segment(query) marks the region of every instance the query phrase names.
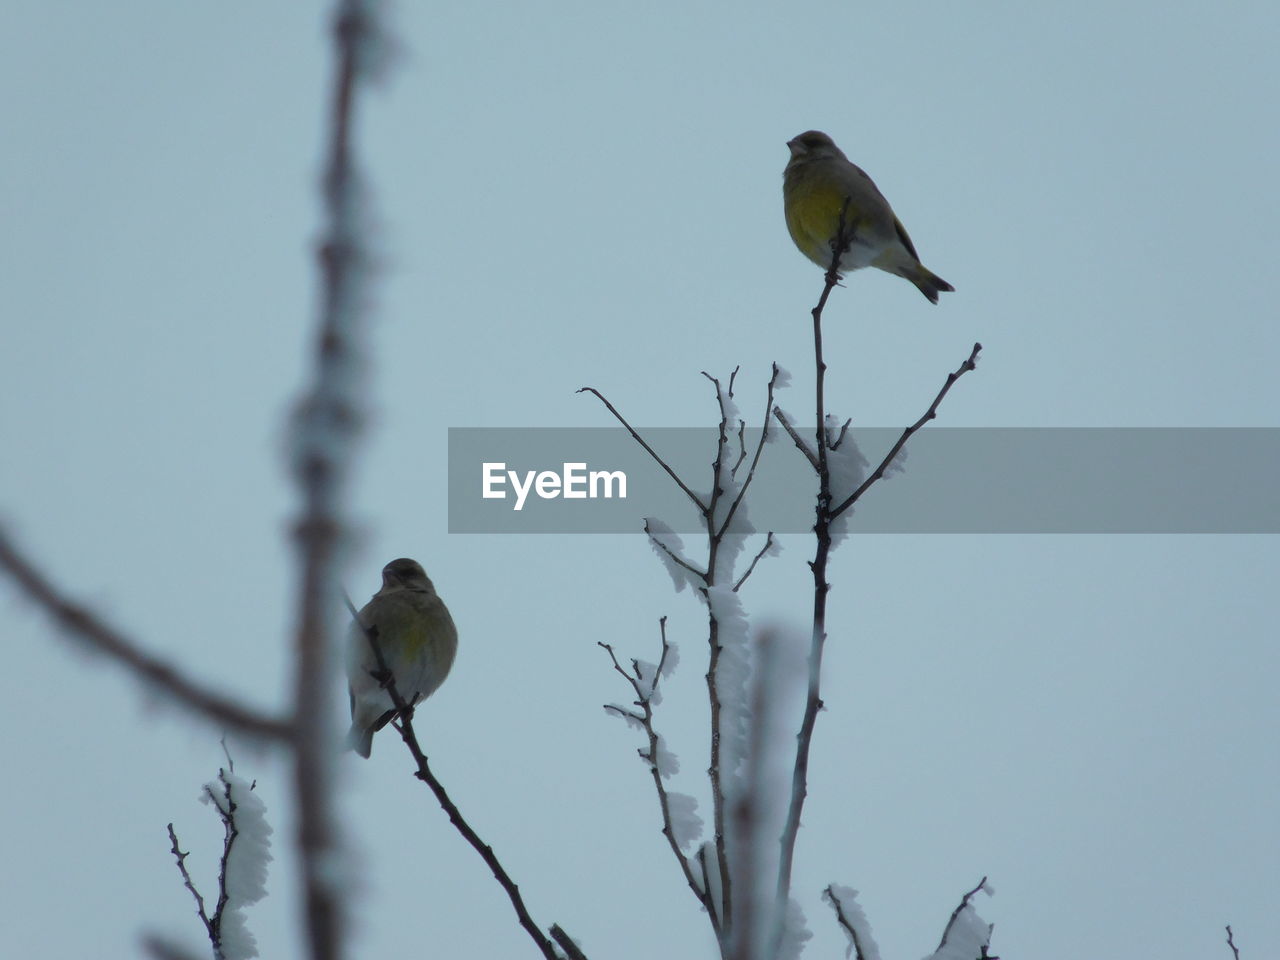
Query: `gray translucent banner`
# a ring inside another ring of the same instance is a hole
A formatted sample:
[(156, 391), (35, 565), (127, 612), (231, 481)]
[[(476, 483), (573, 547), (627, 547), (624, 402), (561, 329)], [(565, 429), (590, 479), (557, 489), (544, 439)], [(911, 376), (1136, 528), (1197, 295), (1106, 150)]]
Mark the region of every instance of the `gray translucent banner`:
[[(909, 440), (901, 469), (877, 483), (857, 502), (849, 530), (870, 533), (1280, 533), (1280, 428), (925, 428)], [(671, 476), (622, 428), (454, 428), (449, 430), (449, 530), (454, 533), (639, 533), (645, 518), (654, 517), (681, 534), (703, 530), (699, 513)], [(749, 516), (755, 530), (791, 533), (811, 530), (817, 479), (807, 459), (780, 431), (766, 446), (746, 497)], [(640, 435), (693, 492), (704, 497), (710, 491), (718, 431), (698, 428), (639, 429)], [(848, 433), (872, 471), (901, 435), (901, 429), (851, 429)], [(737, 474), (744, 479), (759, 436), (759, 429), (745, 431), (746, 456)], [(838, 503), (858, 481), (846, 448), (844, 488), (836, 491)], [(727, 454), (731, 464), (740, 458), (736, 436)], [(812, 444), (811, 429), (801, 434)]]

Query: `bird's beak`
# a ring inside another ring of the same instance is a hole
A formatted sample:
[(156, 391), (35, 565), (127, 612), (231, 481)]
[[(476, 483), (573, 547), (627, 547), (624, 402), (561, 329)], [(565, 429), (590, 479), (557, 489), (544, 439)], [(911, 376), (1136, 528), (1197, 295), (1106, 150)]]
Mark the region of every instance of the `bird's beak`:
[(804, 152), (804, 148), (796, 139), (785, 142), (793, 158), (798, 157)]

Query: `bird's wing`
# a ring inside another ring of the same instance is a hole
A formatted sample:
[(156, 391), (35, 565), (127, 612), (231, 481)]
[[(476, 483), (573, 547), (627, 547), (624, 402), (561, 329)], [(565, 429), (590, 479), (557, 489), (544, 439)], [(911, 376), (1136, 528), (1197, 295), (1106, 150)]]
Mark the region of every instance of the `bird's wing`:
[(903, 245), (917, 262), (920, 260), (919, 256), (911, 240), (899, 219), (895, 215), (894, 220), (894, 227), (897, 235)]

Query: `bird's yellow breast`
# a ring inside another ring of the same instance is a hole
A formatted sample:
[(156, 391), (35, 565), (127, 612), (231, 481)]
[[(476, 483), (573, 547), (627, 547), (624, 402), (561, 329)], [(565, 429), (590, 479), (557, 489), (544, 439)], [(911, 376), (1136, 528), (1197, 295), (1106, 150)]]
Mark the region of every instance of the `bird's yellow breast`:
[[(822, 266), (829, 266), (832, 254), (831, 243), (840, 227), (842, 210), (845, 206), (847, 192), (831, 181), (810, 177), (800, 176), (784, 181), (784, 206), (787, 225), (794, 242), (807, 257)], [(845, 229), (856, 233), (859, 225), (855, 213), (849, 209), (845, 215)]]

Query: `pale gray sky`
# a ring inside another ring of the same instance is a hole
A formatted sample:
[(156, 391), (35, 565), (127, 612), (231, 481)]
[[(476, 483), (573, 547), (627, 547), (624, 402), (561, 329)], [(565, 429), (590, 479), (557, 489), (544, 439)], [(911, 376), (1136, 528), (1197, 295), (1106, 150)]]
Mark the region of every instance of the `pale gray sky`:
[[(1278, 255), (1276, 4), (1123, 4), (583, 3), (400, 4), (393, 17), (403, 55), (360, 124), (365, 169), (380, 212), (371, 423), (355, 490), (364, 537), (349, 589), (363, 600), (391, 557), (418, 557), (451, 607), (462, 635), (455, 673), (418, 716), (438, 773), (519, 882), (540, 922), (560, 921), (598, 960), (711, 955), (709, 933), (664, 844), (635, 736), (598, 706), (626, 695), (594, 643), (652, 659), (661, 614), (684, 655), (659, 721), (685, 766), (676, 789), (701, 794), (702, 609), (671, 587), (641, 536), (449, 537), (446, 526), (444, 443), (448, 426), (609, 426), (607, 412), (575, 388), (596, 385), (640, 425), (691, 426), (712, 422), (713, 398), (699, 372), (741, 371), (744, 410), (753, 411), (774, 359), (794, 373), (788, 407), (807, 411), (812, 379), (808, 316), (822, 278), (792, 246), (780, 216), (784, 141), (810, 127), (825, 129), (889, 196), (928, 265), (958, 288), (934, 308), (901, 279), (860, 272), (836, 293), (826, 315), (830, 405), (868, 426), (912, 421), (978, 339), (984, 358), (947, 399), (941, 421), (956, 426), (1277, 426), (1279, 336), (1271, 287)], [(8, 145), (0, 159), (0, 298), (7, 328), (0, 356), (0, 518), (25, 547), (107, 618), (205, 679), (266, 705), (282, 698), (293, 572), (286, 532), (293, 505), (280, 454), (287, 402), (298, 393), (316, 300), (317, 161), (330, 71), (323, 7), (8, 2), (0, 4), (0, 71)], [(998, 896), (978, 903), (1003, 957), (1227, 957), (1221, 926), (1232, 922), (1246, 960), (1267, 955), (1279, 941), (1276, 537), (878, 536), (850, 540), (834, 558), (828, 669), (795, 884), (815, 934), (808, 956), (833, 957), (844, 943), (818, 893), (830, 881), (857, 887), (886, 960), (927, 955), (960, 894), (988, 874)], [(133, 956), (144, 928), (202, 940), (164, 836), (172, 819), (207, 885), (221, 831), (196, 796), (222, 760), (216, 734), (140, 697), (134, 684), (69, 648), (6, 586), (0, 628), (13, 658), (0, 679), (11, 783), (0, 803), (0, 929), (13, 956)], [(363, 876), (355, 955), (533, 956), (501, 893), (383, 734), (369, 763), (352, 762), (344, 815)], [(745, 602), (756, 615), (805, 624), (811, 543), (797, 535), (759, 574)], [(293, 955), (292, 861), (282, 854), (250, 922), (267, 957)], [(280, 840), (290, 836), (285, 771), (276, 758), (238, 749), (238, 771), (257, 781)]]

